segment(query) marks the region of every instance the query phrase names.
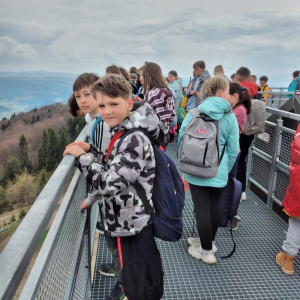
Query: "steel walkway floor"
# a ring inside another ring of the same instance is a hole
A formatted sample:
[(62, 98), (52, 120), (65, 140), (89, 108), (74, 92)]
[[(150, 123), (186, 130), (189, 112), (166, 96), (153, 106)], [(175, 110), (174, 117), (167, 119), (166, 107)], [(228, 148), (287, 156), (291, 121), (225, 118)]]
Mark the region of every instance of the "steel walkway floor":
[[(300, 263), (299, 254), (294, 264), (295, 273), (292, 277), (282, 273), (275, 260), (275, 256), (280, 250), (287, 231), (287, 224), (282, 220), (251, 192), (247, 190), (247, 200), (241, 202), (239, 209), (239, 215), (242, 220), (238, 230), (233, 233), (237, 246), (235, 254), (230, 258), (224, 260), (220, 257), (231, 252), (233, 246), (229, 231), (225, 228), (219, 228), (216, 239), (218, 250), (216, 254), (217, 263), (213, 265), (208, 265), (192, 258), (187, 251), (188, 247), (187, 238), (193, 236), (193, 207), (190, 193), (186, 193), (186, 202), (183, 216), (184, 222), (184, 233), (182, 238), (179, 242), (173, 243), (156, 240), (162, 257), (165, 275), (164, 279), (165, 285), (164, 299), (179, 299), (183, 300), (190, 299), (213, 299), (300, 299)], [(104, 299), (114, 284), (114, 279), (103, 276), (97, 271), (102, 262), (111, 262), (111, 256), (105, 244), (105, 240), (102, 235), (99, 239), (91, 299)], [(168, 154), (174, 158), (175, 145), (171, 144), (168, 148)]]

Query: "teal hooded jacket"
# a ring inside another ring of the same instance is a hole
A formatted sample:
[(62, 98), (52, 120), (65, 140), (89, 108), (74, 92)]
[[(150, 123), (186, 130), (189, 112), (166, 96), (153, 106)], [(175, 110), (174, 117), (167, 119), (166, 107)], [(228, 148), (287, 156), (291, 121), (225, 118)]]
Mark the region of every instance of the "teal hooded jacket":
[[(198, 107), (199, 111), (205, 114), (211, 118), (219, 121), (220, 127), (220, 156), (226, 142), (225, 152), (216, 176), (210, 179), (206, 179), (187, 174), (184, 174), (184, 178), (190, 183), (199, 186), (205, 186), (222, 188), (226, 186), (228, 179), (228, 175), (232, 168), (236, 160), (239, 149), (239, 130), (237, 120), (233, 112), (225, 115), (223, 114), (226, 112), (231, 112), (232, 109), (228, 101), (219, 97), (210, 97), (205, 99)], [(178, 142), (178, 148), (181, 141), (182, 137), (189, 122), (192, 118), (192, 114), (188, 113), (183, 122), (180, 130)]]
[[(300, 77), (298, 77), (294, 79), (293, 80), (290, 84), (288, 88), (288, 91), (295, 92), (298, 88), (299, 90), (300, 84)], [(291, 94), (290, 94), (285, 95), (289, 98), (293, 95)]]

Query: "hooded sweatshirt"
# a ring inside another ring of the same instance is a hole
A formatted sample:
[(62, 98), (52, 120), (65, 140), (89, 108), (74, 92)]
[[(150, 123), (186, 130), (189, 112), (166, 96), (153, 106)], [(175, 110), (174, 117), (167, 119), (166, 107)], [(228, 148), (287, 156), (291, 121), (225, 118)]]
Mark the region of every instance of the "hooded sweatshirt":
[(201, 89), (205, 81), (211, 77), (208, 71), (209, 70), (205, 70), (203, 76), (199, 77), (195, 76), (193, 80), (192, 84), (186, 95), (188, 99), (187, 105), (186, 106), (186, 110), (188, 110), (192, 109), (196, 107), (201, 103), (201, 99), (195, 94), (196, 95), (192, 95), (189, 93), (193, 90), (197, 92), (197, 93), (200, 92)]
[(160, 119), (164, 124), (166, 129), (165, 130), (164, 134), (167, 134), (169, 131), (169, 124), (173, 122), (175, 117), (175, 113), (173, 95), (171, 90), (167, 88), (153, 88), (153, 89), (146, 93), (144, 97), (144, 100), (151, 105), (154, 110)]
[(168, 88), (173, 89), (175, 93), (175, 108), (176, 114), (178, 117), (179, 109), (179, 108), (181, 96), (180, 91), (181, 93), (181, 88), (183, 85), (183, 83), (182, 78), (179, 78), (168, 84)]
[[(288, 88), (288, 91), (294, 92), (299, 89), (300, 89), (300, 77), (296, 77), (298, 78), (293, 78), (293, 80), (290, 84)], [(289, 98), (293, 95), (291, 94), (290, 94), (285, 95)]]
[[(151, 206), (153, 206), (152, 199), (153, 182), (155, 175), (155, 163), (154, 152), (150, 140), (143, 132), (138, 131), (130, 134), (124, 139), (118, 151), (117, 146), (120, 139), (116, 140), (106, 163), (106, 157), (104, 153), (91, 145), (90, 151), (77, 157), (76, 162), (78, 168), (89, 183), (98, 191), (101, 196), (101, 208), (104, 226), (105, 231), (112, 237), (122, 237), (135, 235), (152, 222), (150, 216), (146, 213), (142, 201), (138, 196), (135, 189), (132, 184), (138, 181), (144, 189)], [(151, 137), (156, 138), (159, 132), (159, 119), (151, 107), (146, 103), (127, 117), (118, 125), (111, 129), (112, 137), (115, 133), (134, 128), (139, 128), (145, 130)]]
[[(210, 179), (206, 179), (184, 173), (185, 180), (192, 184), (199, 186), (206, 186), (222, 188), (226, 186), (228, 179), (228, 175), (235, 163), (239, 148), (239, 129), (236, 117), (233, 113), (231, 113), (224, 115), (225, 112), (231, 112), (232, 109), (228, 101), (219, 97), (211, 97), (204, 99), (203, 103), (198, 106), (199, 111), (205, 114), (211, 118), (219, 121), (220, 127), (220, 156), (226, 142), (226, 146), (223, 158), (220, 165), (216, 176)], [(178, 147), (179, 149), (180, 142), (187, 126), (192, 117), (191, 113), (188, 113), (183, 122), (180, 131), (178, 141)]]
[(242, 81), (244, 82), (239, 82), (242, 87), (248, 88), (252, 97), (253, 97), (257, 94), (258, 90), (258, 85), (256, 83), (247, 81)]

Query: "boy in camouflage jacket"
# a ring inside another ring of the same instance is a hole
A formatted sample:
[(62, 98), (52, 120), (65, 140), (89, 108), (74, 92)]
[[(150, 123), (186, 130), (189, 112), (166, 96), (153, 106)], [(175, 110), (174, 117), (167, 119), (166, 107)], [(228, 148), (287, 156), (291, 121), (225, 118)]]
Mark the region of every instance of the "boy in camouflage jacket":
[[(144, 189), (151, 206), (153, 206), (152, 199), (153, 182), (155, 175), (155, 163), (154, 152), (149, 138), (142, 131), (136, 131), (126, 137), (117, 151), (117, 146), (120, 138), (116, 139), (108, 158), (104, 153), (93, 146), (82, 142), (74, 142), (67, 147), (63, 155), (70, 154), (76, 156), (76, 165), (90, 184), (97, 189), (101, 197), (100, 203), (103, 217), (106, 240), (113, 255), (116, 271), (117, 282), (114, 291), (105, 299), (117, 299), (123, 291), (118, 290), (122, 279), (121, 275), (120, 260), (117, 254), (117, 237), (130, 237), (138, 234), (151, 223), (150, 217), (145, 211), (142, 201), (136, 193), (133, 183), (138, 181)], [(133, 100), (131, 96), (131, 85), (121, 77), (113, 75), (109, 75), (102, 78), (93, 85), (92, 93), (97, 101), (101, 117), (110, 127), (112, 137), (120, 132), (134, 128), (144, 129), (153, 139), (159, 135), (159, 119), (150, 105), (146, 103), (134, 112), (130, 113), (133, 106)], [(80, 209), (84, 209), (90, 206), (85, 200)], [(152, 234), (153, 244), (157, 248)]]

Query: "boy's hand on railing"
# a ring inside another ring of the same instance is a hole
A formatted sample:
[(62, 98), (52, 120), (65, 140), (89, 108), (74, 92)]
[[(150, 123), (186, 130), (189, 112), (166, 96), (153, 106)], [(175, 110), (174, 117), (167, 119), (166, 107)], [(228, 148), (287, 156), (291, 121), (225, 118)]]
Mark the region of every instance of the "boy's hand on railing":
[(193, 90), (191, 92), (190, 90), (190, 95), (195, 95), (197, 92)]
[(76, 157), (80, 156), (82, 154), (86, 153), (82, 148), (76, 145), (72, 146), (71, 146), (67, 148), (66, 149), (63, 154), (63, 157), (68, 154), (72, 155)]
[(91, 206), (87, 204), (86, 200), (84, 200), (82, 204), (80, 209), (83, 210)]
[(88, 152), (90, 149), (90, 144), (79, 141), (76, 141), (70, 144), (65, 147), (66, 149), (70, 147), (75, 146), (75, 145), (80, 147), (81, 148), (86, 152)]

